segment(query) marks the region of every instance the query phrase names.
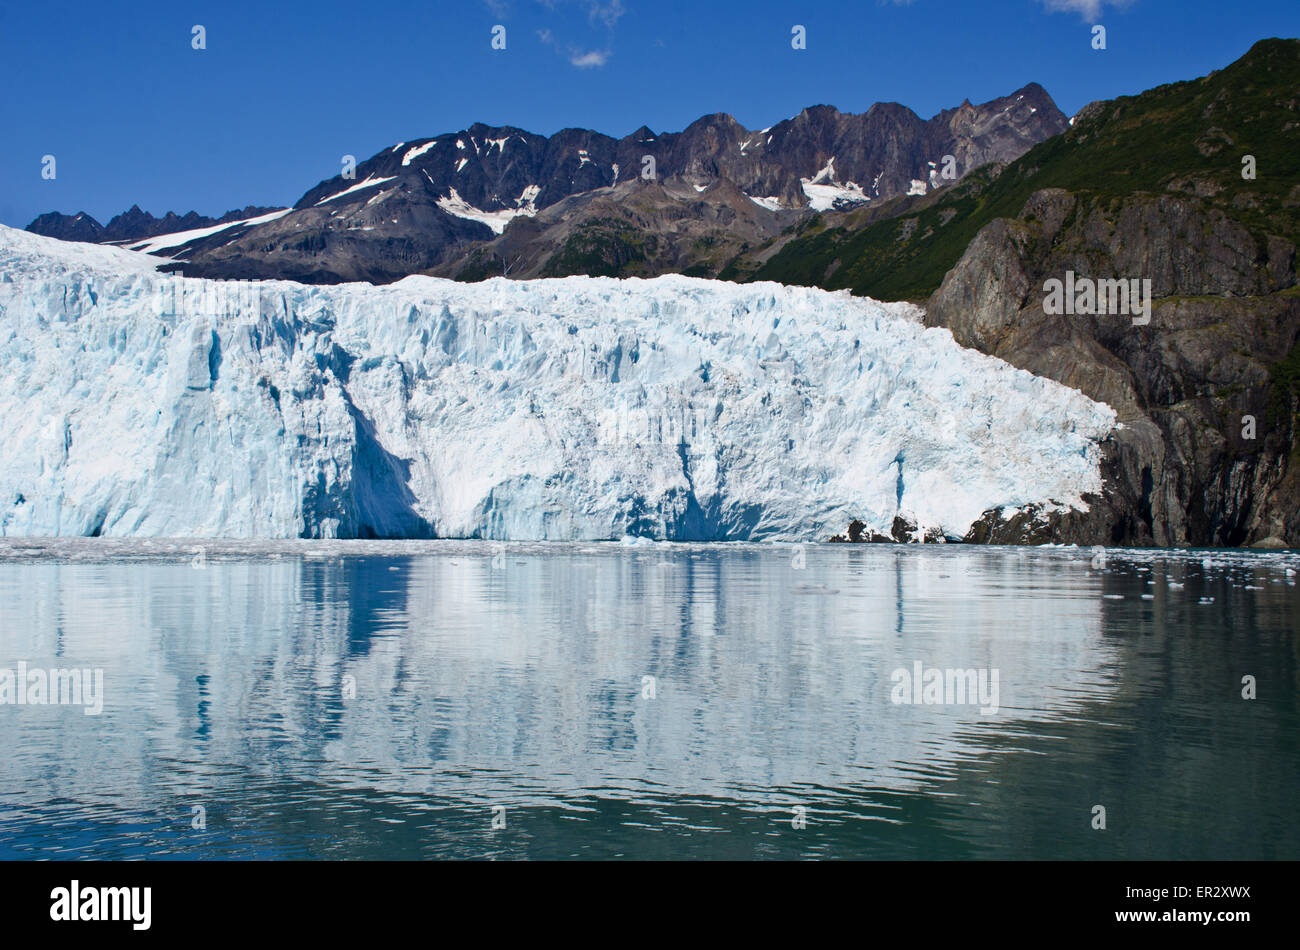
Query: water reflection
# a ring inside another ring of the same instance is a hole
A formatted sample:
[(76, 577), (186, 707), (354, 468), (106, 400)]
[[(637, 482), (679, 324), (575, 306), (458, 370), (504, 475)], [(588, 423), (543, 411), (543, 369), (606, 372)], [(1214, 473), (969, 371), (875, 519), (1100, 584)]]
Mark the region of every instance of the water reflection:
[[(1181, 554), (1135, 553), (1093, 570), (1085, 554), (1058, 550), (805, 546), (802, 571), (790, 549), (768, 545), (494, 545), (453, 542), (209, 546), (200, 568), (164, 544), (46, 546), (0, 548), (0, 663), (103, 668), (106, 694), (102, 716), (60, 706), (0, 706), (0, 856), (769, 857), (1297, 857), (1288, 797), (1298, 775), (1294, 582), (1288, 556), (1231, 559), (1214, 568)], [(891, 672), (924, 668), (998, 670), (998, 714), (982, 715), (977, 705), (894, 704)], [(1260, 698), (1241, 700), (1240, 677), (1258, 676)], [(1094, 803), (1108, 807), (1107, 832), (1089, 828)], [(492, 807), (505, 805), (506, 830), (492, 830)], [(806, 808), (807, 828), (791, 827), (795, 807)]]

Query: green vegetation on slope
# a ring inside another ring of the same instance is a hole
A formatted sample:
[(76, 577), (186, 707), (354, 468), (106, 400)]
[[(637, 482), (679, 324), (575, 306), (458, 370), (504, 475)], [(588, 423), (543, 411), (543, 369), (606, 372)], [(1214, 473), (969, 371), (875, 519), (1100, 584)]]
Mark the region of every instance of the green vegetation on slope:
[(657, 237), (636, 227), (632, 223), (612, 218), (598, 218), (585, 223), (566, 240), (562, 248), (548, 260), (542, 276), (561, 276), (572, 274), (618, 277), (635, 276), (644, 262), (657, 251)]

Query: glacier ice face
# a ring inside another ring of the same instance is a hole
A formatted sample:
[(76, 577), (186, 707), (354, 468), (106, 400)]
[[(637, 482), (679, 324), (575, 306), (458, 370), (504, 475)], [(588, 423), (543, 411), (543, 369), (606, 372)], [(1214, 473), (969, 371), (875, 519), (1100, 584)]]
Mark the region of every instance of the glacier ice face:
[(1080, 507), (1082, 493), (1100, 491), (1099, 442), (1115, 425), (1114, 411), (1074, 391), (957, 345), (946, 330), (923, 328), (917, 308), (803, 288), (667, 277), (649, 279), (572, 278), (463, 284), (415, 276), (385, 287), (180, 279), (156, 273), (157, 259), (112, 248), (63, 242), (0, 227), (0, 533), (12, 536), (332, 537), (419, 536), (542, 539), (619, 538), (821, 540), (857, 519), (885, 533), (897, 514), (959, 536), (988, 508), (1050, 501)]

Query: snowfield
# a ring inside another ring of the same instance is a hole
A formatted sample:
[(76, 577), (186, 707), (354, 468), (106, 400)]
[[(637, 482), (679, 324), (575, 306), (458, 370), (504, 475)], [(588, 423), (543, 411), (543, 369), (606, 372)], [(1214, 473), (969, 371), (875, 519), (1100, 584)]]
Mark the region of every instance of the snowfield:
[(156, 273), (159, 259), (115, 248), (63, 242), (0, 226), (0, 535), (307, 538), (387, 536), (581, 540), (634, 536), (687, 540), (824, 540), (856, 518), (885, 533), (897, 514), (958, 537), (988, 508), (1050, 502), (1081, 507), (1081, 493), (1100, 491), (1098, 442), (1115, 426), (1114, 411), (1067, 388), (957, 345), (946, 330), (923, 328), (918, 308), (809, 289), (672, 277), (649, 279), (572, 278), (468, 284), (415, 276), (384, 287), (179, 279)]

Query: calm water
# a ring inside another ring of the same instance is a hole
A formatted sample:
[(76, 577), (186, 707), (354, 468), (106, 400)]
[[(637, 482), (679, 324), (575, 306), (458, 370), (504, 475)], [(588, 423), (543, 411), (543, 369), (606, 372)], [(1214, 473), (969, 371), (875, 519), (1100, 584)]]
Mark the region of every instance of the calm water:
[[(93, 541), (52, 543), (0, 540), (0, 667), (102, 669), (103, 713), (68, 705), (0, 704), (0, 858), (602, 858), (1300, 858), (1300, 696), (1297, 659), (1298, 555), (1230, 552), (1112, 552), (1100, 569), (1079, 549), (847, 546), (678, 545), (325, 542), (205, 546)], [(894, 670), (912, 670), (996, 671), (997, 712), (966, 703), (898, 703)], [(1242, 699), (1242, 676), (1255, 676), (1257, 699)], [(1093, 829), (1095, 805), (1105, 806), (1106, 829)]]

